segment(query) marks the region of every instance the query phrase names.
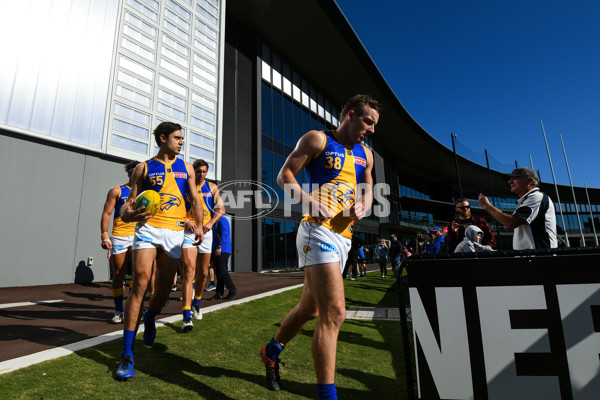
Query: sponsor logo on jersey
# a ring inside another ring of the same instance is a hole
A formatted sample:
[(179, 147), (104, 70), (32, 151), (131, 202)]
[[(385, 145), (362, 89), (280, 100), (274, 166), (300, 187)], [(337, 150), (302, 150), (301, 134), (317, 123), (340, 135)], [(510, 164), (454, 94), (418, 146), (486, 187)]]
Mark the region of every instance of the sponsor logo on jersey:
[(307, 252), (311, 250), (311, 247), (306, 245), (303, 247), (303, 251), (306, 255)]
[(357, 164), (362, 165), (360, 166), (366, 167), (367, 163), (367, 161), (363, 158), (355, 156), (354, 159), (354, 163)]
[(178, 197), (171, 194), (165, 193), (161, 193), (161, 203), (160, 210), (162, 211), (169, 210), (172, 206), (178, 207), (181, 205), (181, 201)]
[(139, 241), (141, 241), (151, 243), (153, 242), (153, 239), (149, 237), (140, 235), (136, 235), (136, 239)]
[(183, 172), (174, 172), (173, 175), (174, 178), (180, 178), (187, 179), (188, 177), (187, 173)]
[(181, 227), (185, 227), (185, 223), (181, 221), (177, 221), (176, 224), (176, 226)]
[(205, 197), (212, 197), (212, 192), (208, 192), (206, 193), (202, 193), (202, 196)]
[(327, 156), (334, 156), (343, 158), (345, 156), (343, 152), (342, 153), (334, 151), (326, 151), (325, 154)]
[(338, 252), (335, 246), (331, 244), (325, 243), (319, 243), (319, 245), (322, 253), (323, 252), (333, 252), (338, 253)]

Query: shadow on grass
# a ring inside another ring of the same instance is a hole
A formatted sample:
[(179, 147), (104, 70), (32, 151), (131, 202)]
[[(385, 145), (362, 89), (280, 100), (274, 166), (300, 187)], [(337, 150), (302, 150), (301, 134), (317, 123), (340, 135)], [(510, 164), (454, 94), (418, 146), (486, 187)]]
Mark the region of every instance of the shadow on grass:
[[(144, 346), (142, 340), (136, 340), (135, 365), (136, 374), (142, 373), (154, 378), (162, 380), (165, 384), (179, 386), (196, 393), (203, 398), (212, 399), (236, 399), (223, 391), (218, 390), (200, 381), (200, 377), (240, 379), (264, 390), (264, 398), (273, 397), (265, 387), (264, 367), (257, 356), (256, 369), (259, 374), (251, 374), (232, 369), (223, 368), (212, 365), (202, 365), (188, 358), (168, 352), (168, 347), (160, 343), (156, 343), (150, 348)], [(83, 358), (105, 365), (108, 371), (113, 377), (119, 362), (117, 358), (111, 357), (97, 349), (92, 349), (76, 353)], [(314, 396), (315, 385), (288, 381), (284, 379), (282, 383), (283, 391), (297, 395), (310, 398)], [(126, 381), (119, 384), (127, 385)]]

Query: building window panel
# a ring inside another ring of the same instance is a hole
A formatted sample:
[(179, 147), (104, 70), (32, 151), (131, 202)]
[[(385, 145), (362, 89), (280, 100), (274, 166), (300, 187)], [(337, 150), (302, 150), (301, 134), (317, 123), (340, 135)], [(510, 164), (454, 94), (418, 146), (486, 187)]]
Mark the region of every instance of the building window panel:
[(204, 81), (198, 77), (194, 75), (192, 79), (193, 84), (197, 86), (210, 93), (215, 94), (216, 92), (216, 88), (212, 85)]
[(213, 133), (214, 134), (215, 129), (214, 125), (193, 116), (191, 118), (191, 124), (209, 133)]
[(158, 96), (160, 99), (166, 101), (175, 106), (181, 108), (185, 109), (187, 106), (187, 102), (184, 100), (172, 94), (161, 89), (159, 89)]
[(216, 111), (216, 105), (215, 101), (209, 99), (196, 93), (192, 92), (192, 100), (197, 103), (204, 107), (214, 111), (215, 109)]
[(165, 104), (161, 102), (158, 102), (157, 107), (157, 111), (170, 116), (185, 123), (186, 119), (186, 113), (175, 108)]
[(182, 96), (186, 96), (187, 97), (188, 92), (187, 88), (177, 83), (172, 80), (165, 77), (161, 75), (159, 75), (159, 85), (176, 93)]
[(217, 68), (215, 64), (210, 63), (210, 62), (199, 55), (195, 53), (194, 54), (194, 62), (196, 63), (208, 71), (214, 73), (212, 74), (216, 74), (217, 70)]
[(189, 48), (183, 45), (179, 42), (166, 35), (163, 35), (162, 39), (163, 43), (164, 43), (182, 54), (187, 57), (188, 57), (190, 53)]
[(124, 133), (144, 139), (147, 139), (149, 136), (149, 131), (147, 128), (141, 127), (131, 123), (118, 119), (114, 119), (113, 124), (113, 129)]
[(218, 21), (218, 19), (205, 9), (201, 6), (198, 3), (196, 6), (196, 10), (205, 18), (210, 22), (215, 25), (217, 25)]
[(216, 85), (216, 77), (203, 69), (195, 65), (193, 67), (193, 72), (200, 76), (206, 80)]
[(211, 49), (207, 46), (197, 40), (194, 41), (194, 46), (200, 51), (205, 54), (214, 59), (216, 59), (216, 52)]
[(155, 56), (153, 52), (147, 50), (140, 45), (137, 44), (132, 41), (128, 40), (127, 38), (123, 38), (121, 44), (123, 48), (127, 49), (144, 58), (150, 61), (155, 62)]
[(140, 76), (150, 81), (154, 80), (154, 72), (138, 63), (129, 59), (124, 57), (120, 57), (119, 62), (119, 66), (132, 72), (135, 74)]
[(155, 40), (149, 38), (138, 31), (127, 25), (125, 25), (123, 29), (123, 33), (131, 38), (152, 49), (156, 49), (156, 44)]
[(181, 17), (187, 21), (191, 20), (191, 13), (184, 7), (176, 3), (175, 1), (171, 0), (167, 0), (166, 2), (167, 6), (171, 8), (174, 11)]
[(208, 120), (212, 122), (215, 122), (215, 114), (193, 104), (192, 105), (192, 113), (203, 118)]
[(147, 125), (151, 123), (150, 115), (131, 108), (117, 103), (114, 111), (116, 115)]
[(144, 92), (151, 94), (152, 92), (152, 85), (142, 80), (124, 72), (125, 71), (118, 71), (117, 76), (117, 80)]
[(269, 65), (263, 60), (262, 63), (262, 67), (261, 69), (262, 71), (261, 76), (262, 74), (262, 79), (270, 83), (271, 83), (271, 69)]
[(217, 42), (198, 30), (196, 30), (195, 33), (195, 37), (201, 42), (207, 45), (213, 49), (217, 49)]
[(113, 134), (112, 136), (112, 140), (111, 144), (114, 146), (129, 150), (143, 154), (148, 154), (148, 146), (147, 144), (121, 136)]
[(214, 160), (214, 152), (195, 145), (190, 145), (190, 149), (189, 152), (194, 155), (198, 156), (204, 159)]
[(218, 7), (217, 7), (210, 2), (206, 0), (200, 0), (198, 1), (199, 5), (211, 13), (212, 15), (217, 16), (218, 16)]
[(190, 139), (191, 141), (207, 147), (214, 148), (215, 146), (215, 140), (206, 136), (200, 134), (193, 131), (191, 131), (190, 134)]
[(165, 9), (165, 17), (169, 18), (171, 21), (181, 28), (188, 32), (190, 31), (190, 23), (185, 20), (175, 13), (168, 9)]
[(180, 77), (187, 80), (188, 78), (188, 72), (180, 68), (176, 65), (172, 63), (168, 60), (164, 58), (161, 58), (160, 62), (160, 66)]
[(128, 0), (127, 3), (128, 5), (153, 21), (158, 21), (158, 14), (137, 0)]
[(150, 107), (151, 103), (150, 97), (146, 96), (124, 87), (120, 85), (117, 85), (116, 95), (146, 107)]
[(182, 67), (186, 69), (189, 67), (189, 60), (185, 58), (180, 56), (176, 53), (165, 47), (161, 47), (161, 55), (165, 56), (166, 57), (170, 60), (175, 62), (181, 66)]
[(165, 29), (176, 35), (187, 42), (189, 41), (189, 34), (184, 31), (169, 21), (165, 19), (163, 25)]
[(157, 1), (153, 0), (141, 0), (141, 2), (142, 2), (150, 8), (155, 9), (153, 10), (158, 10), (159, 8), (159, 4)]
[(196, 28), (203, 32), (213, 39), (217, 40), (218, 36), (216, 31), (215, 30), (211, 28), (202, 21), (200, 19), (196, 19)]
[(151, 25), (143, 21), (136, 16), (126, 11), (125, 16), (125, 21), (134, 26), (140, 29), (151, 36), (156, 38), (158, 30)]

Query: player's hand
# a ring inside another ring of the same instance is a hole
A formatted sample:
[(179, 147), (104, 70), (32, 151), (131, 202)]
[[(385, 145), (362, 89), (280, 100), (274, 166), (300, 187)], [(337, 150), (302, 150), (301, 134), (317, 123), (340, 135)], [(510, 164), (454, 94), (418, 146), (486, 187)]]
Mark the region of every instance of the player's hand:
[(361, 219), (366, 215), (366, 211), (364, 206), (363, 204), (359, 202), (360, 203), (354, 203), (348, 210), (348, 215), (352, 220), (357, 221)]
[(209, 222), (203, 226), (203, 233), (207, 233), (208, 232), (212, 229), (213, 225), (212, 222)]
[(131, 206), (124, 206), (121, 213), (121, 218), (123, 222), (131, 223), (132, 222), (146, 222), (153, 217), (152, 216), (150, 211), (145, 212), (145, 207), (141, 207), (135, 210), (132, 209)]
[(187, 219), (185, 223), (185, 229), (190, 232), (195, 232), (196, 230), (196, 226), (194, 221)]
[(221, 251), (222, 251), (221, 247), (217, 247), (215, 250), (215, 254), (216, 256), (220, 256), (221, 255)]
[(101, 244), (101, 247), (104, 249), (108, 250), (112, 249), (112, 242), (109, 240), (103, 240)]
[(488, 198), (482, 193), (480, 193), (478, 200), (479, 205), (483, 208), (485, 209), (487, 206), (491, 205)]
[(200, 245), (204, 239), (204, 233), (203, 228), (201, 225), (200, 227), (196, 227), (195, 232), (196, 238), (196, 242), (192, 245), (196, 246)]
[(311, 200), (308, 205), (309, 207), (308, 211), (311, 216), (315, 219), (316, 223), (321, 224), (332, 218), (333, 216), (325, 204), (319, 202), (315, 200)]

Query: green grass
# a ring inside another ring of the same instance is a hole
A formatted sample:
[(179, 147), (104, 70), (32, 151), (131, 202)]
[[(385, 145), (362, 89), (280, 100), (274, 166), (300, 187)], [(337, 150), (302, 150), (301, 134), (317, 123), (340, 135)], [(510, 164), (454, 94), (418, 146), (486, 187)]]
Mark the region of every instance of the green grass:
[[(258, 356), (258, 349), (272, 337), (284, 316), (297, 302), (301, 294), (301, 287), (276, 295), (205, 314), (203, 320), (194, 322), (194, 331), (186, 334), (181, 332), (181, 322), (159, 328), (156, 343), (150, 348), (143, 345), (140, 333), (135, 344), (135, 377), (125, 382), (116, 381), (112, 376), (119, 362), (121, 341), (117, 340), (55, 360), (49, 361), (0, 376), (0, 399), (6, 399), (155, 399), (201, 398), (208, 399), (311, 399), (316, 397), (316, 385), (310, 347), (316, 321), (311, 321), (287, 346), (281, 357), (285, 365), (282, 372), (283, 391), (275, 393), (264, 388), (264, 368)], [(368, 321), (346, 320), (339, 334), (336, 380), (339, 398), (369, 399), (376, 395), (385, 398), (406, 398), (406, 390), (399, 322), (388, 321)], [(397, 307), (397, 292), (385, 292), (393, 280), (379, 278), (378, 274), (372, 273), (366, 278), (355, 281), (345, 280), (348, 307)]]

